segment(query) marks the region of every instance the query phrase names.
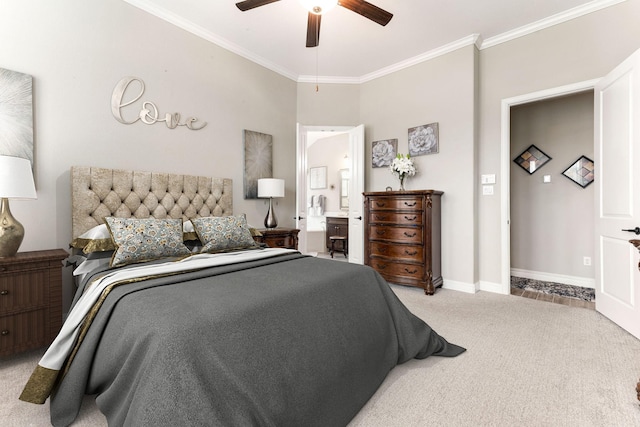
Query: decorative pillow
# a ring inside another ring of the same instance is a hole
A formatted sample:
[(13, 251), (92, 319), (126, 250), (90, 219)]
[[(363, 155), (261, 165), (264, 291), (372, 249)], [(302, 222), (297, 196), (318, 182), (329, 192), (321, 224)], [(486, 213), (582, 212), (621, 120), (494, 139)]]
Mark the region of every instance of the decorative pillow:
[(122, 266), (133, 263), (143, 262), (165, 257), (182, 257), (192, 254), (183, 242), (183, 227), (181, 219), (139, 219), (107, 217), (105, 219), (117, 248), (111, 260), (111, 267)]
[(96, 252), (111, 251), (115, 250), (115, 245), (112, 239), (106, 224), (102, 224), (92, 228), (75, 239), (70, 244), (71, 248), (82, 249), (85, 254)]
[(255, 247), (256, 245), (248, 226), (244, 215), (239, 215), (235, 216), (215, 217), (204, 217), (192, 219), (195, 230), (200, 240), (204, 246), (201, 252), (206, 252), (210, 253)]

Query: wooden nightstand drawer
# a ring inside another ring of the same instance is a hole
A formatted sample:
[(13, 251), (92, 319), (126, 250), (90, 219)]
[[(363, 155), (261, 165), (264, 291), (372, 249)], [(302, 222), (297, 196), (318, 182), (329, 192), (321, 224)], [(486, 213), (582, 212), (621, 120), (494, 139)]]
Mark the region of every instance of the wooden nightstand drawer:
[(299, 229), (276, 228), (274, 229), (262, 229), (258, 230), (261, 235), (259, 236), (254, 236), (254, 240), (259, 243), (264, 243), (270, 247), (277, 248), (297, 249), (298, 243), (298, 237)]
[(61, 328), (62, 322), (62, 260), (68, 256), (67, 252), (61, 249), (17, 253), (14, 257), (0, 258), (0, 356), (6, 356), (19, 352), (49, 345)]
[(24, 274), (12, 276), (0, 276), (0, 315), (23, 311), (27, 309), (42, 308), (46, 306), (48, 302), (48, 288), (41, 285), (47, 281), (49, 270), (36, 270)]
[(417, 227), (397, 227), (373, 225), (370, 228), (370, 232), (369, 239), (374, 240), (386, 240), (400, 243), (423, 244), (423, 233), (421, 228)]
[(50, 342), (48, 331), (46, 326), (48, 313), (44, 309), (8, 316), (4, 316), (0, 317), (0, 356), (4, 356), (32, 348), (36, 348), (46, 345)]

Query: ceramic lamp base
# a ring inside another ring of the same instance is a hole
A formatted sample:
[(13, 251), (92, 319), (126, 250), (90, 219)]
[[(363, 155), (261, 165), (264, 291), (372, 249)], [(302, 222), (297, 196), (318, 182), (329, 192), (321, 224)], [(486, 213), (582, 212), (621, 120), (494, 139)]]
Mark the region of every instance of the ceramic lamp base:
[(264, 221), (264, 224), (267, 229), (277, 228), (277, 221), (273, 207), (272, 202), (272, 198), (269, 198), (269, 209)]
[(6, 198), (2, 198), (0, 208), (0, 257), (10, 257), (16, 254), (21, 244), (24, 237), (24, 228), (21, 223), (16, 220), (12, 215), (9, 206), (9, 200)]

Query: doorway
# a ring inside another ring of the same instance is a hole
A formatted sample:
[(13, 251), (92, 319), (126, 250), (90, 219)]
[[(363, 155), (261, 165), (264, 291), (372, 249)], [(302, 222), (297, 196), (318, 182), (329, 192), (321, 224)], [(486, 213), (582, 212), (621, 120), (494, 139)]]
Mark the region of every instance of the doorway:
[[(296, 228), (300, 229), (298, 249), (304, 253), (318, 253), (326, 239), (321, 238), (325, 235), (327, 213), (334, 215), (344, 222), (348, 230), (348, 261), (352, 263), (364, 264), (363, 231), (363, 218), (362, 193), (364, 189), (364, 125), (344, 127), (312, 126), (297, 125), (297, 149)], [(309, 154), (310, 146), (317, 144), (319, 148), (324, 148), (323, 141), (329, 146), (329, 142), (336, 145), (332, 148), (338, 153), (327, 153), (327, 149), (321, 150), (317, 158), (311, 159)], [(342, 143), (344, 133), (348, 149), (345, 153)], [(332, 197), (328, 200), (324, 199), (327, 195)], [(333, 163), (330, 169), (329, 160)], [(315, 198), (323, 195), (323, 199)]]
[[(511, 291), (512, 255), (511, 243), (512, 239), (511, 215), (512, 211), (512, 197), (511, 168), (514, 160), (521, 152), (512, 153), (512, 108), (523, 105), (563, 97), (593, 90), (596, 80), (588, 81), (507, 99), (502, 101), (501, 152), (501, 183), (502, 187), (501, 196), (501, 236), (502, 268), (501, 293), (508, 295)], [(532, 177), (531, 181), (539, 177), (540, 185), (547, 185), (559, 180), (569, 180), (559, 174), (545, 172), (543, 168), (530, 176), (527, 171), (521, 171), (526, 174), (525, 179)], [(544, 175), (552, 175), (550, 183), (543, 183)], [(593, 207), (587, 214), (593, 216)], [(554, 157), (552, 153), (548, 153), (550, 157)], [(560, 181), (564, 185), (568, 183)], [(535, 199), (530, 202), (535, 203)], [(556, 275), (556, 279), (561, 276)], [(576, 191), (581, 190), (577, 187)]]

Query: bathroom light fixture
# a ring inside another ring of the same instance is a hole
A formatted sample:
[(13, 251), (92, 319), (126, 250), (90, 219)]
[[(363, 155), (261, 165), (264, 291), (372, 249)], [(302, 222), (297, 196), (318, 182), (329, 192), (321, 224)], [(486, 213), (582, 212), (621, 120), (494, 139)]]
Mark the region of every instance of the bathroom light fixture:
[(277, 228), (277, 221), (273, 206), (272, 199), (277, 198), (284, 197), (285, 191), (285, 183), (283, 179), (266, 178), (262, 179), (258, 179), (258, 198), (269, 198), (269, 209), (264, 221), (264, 224), (267, 229)]

